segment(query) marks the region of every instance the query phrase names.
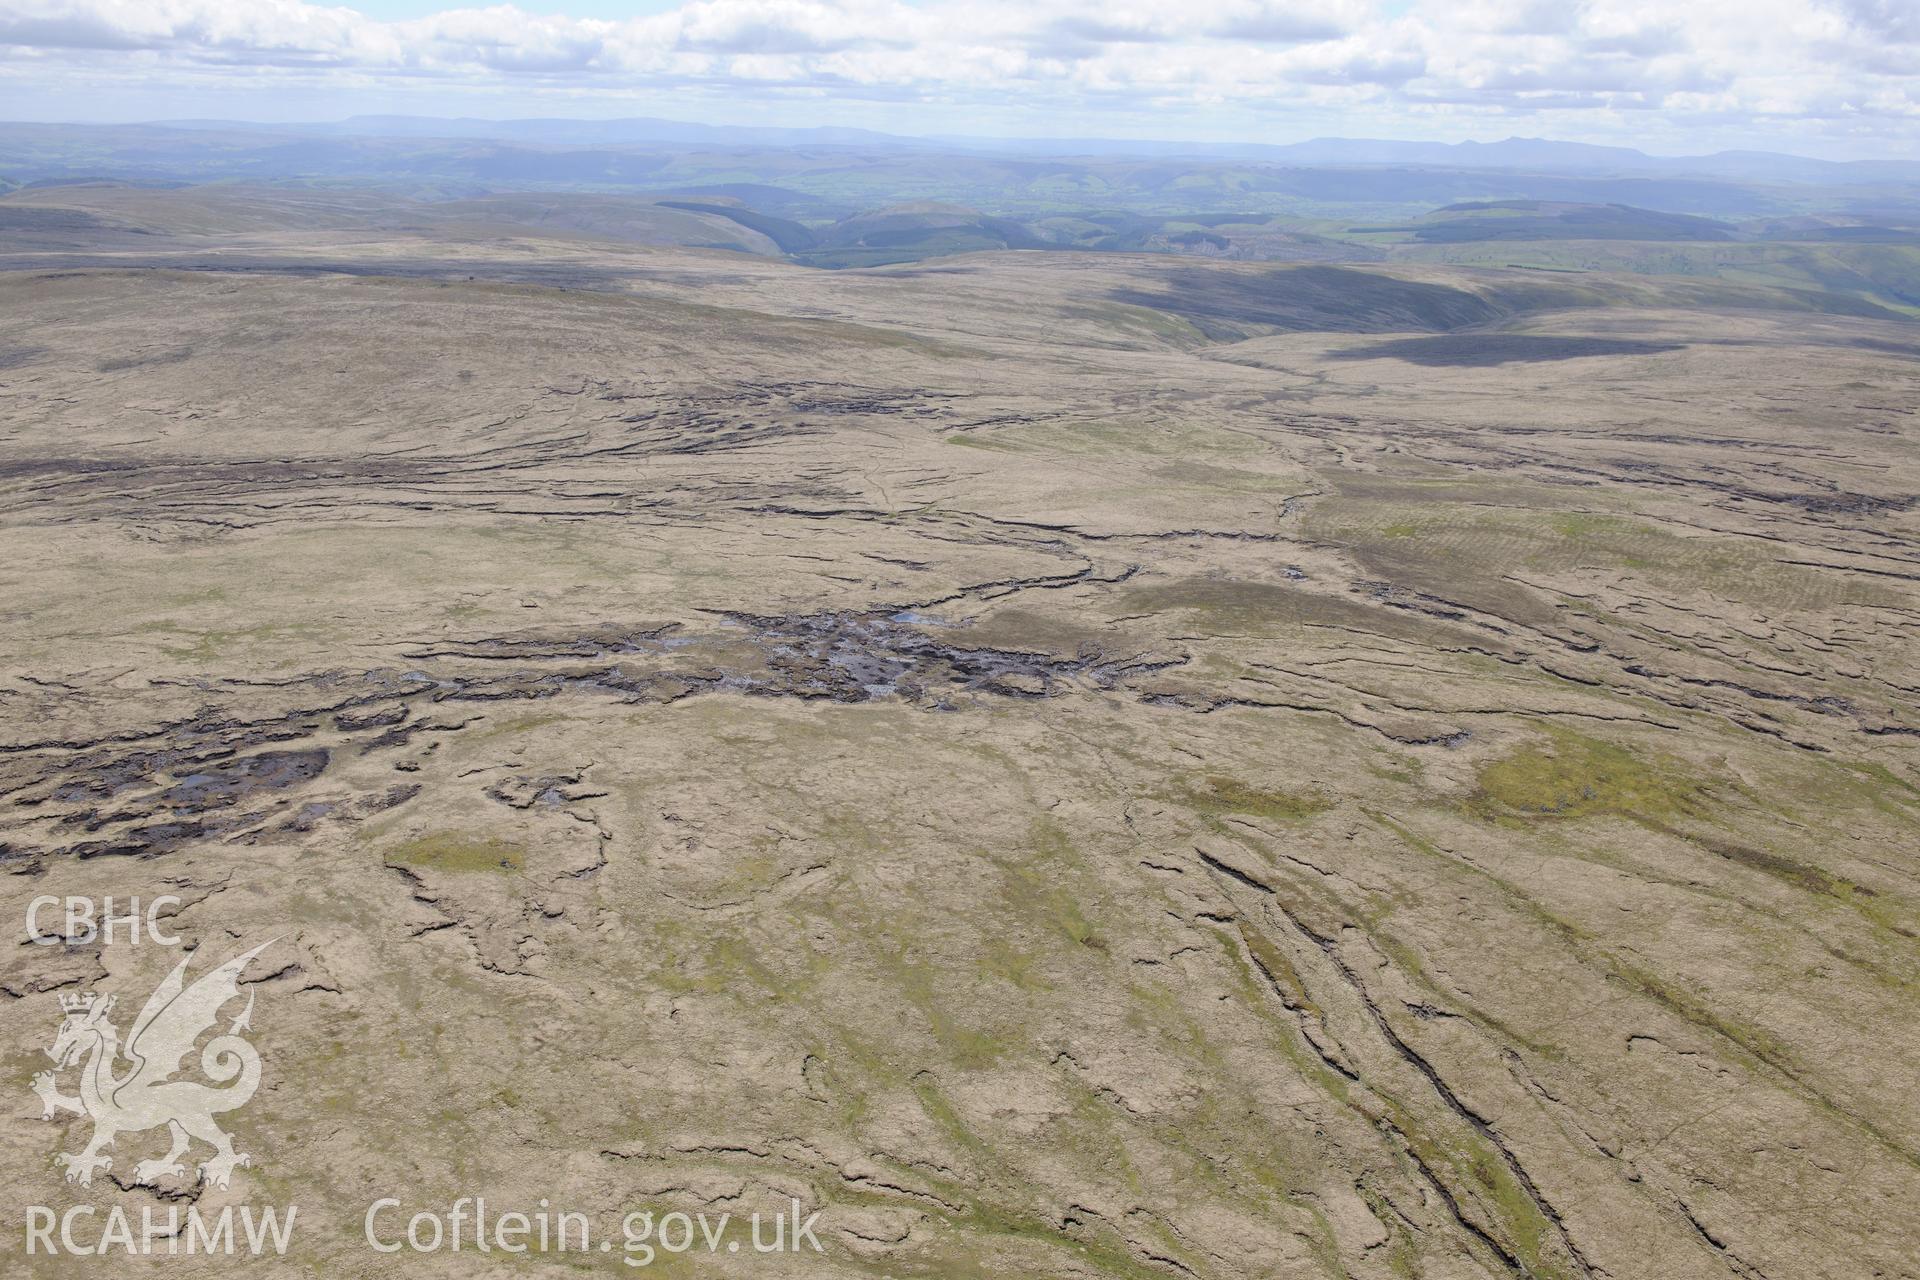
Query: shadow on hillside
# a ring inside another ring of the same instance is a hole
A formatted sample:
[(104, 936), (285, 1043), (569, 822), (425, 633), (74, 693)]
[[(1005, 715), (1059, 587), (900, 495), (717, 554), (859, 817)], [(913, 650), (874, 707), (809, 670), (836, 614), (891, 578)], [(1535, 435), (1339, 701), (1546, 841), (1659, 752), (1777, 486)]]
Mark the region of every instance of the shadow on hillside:
[(1600, 356), (1650, 355), (1682, 349), (1686, 344), (1589, 337), (1511, 334), (1459, 334), (1399, 339), (1328, 352), (1330, 359), (1347, 360), (1390, 358), (1425, 366), (1480, 367), (1519, 362), (1541, 362)]

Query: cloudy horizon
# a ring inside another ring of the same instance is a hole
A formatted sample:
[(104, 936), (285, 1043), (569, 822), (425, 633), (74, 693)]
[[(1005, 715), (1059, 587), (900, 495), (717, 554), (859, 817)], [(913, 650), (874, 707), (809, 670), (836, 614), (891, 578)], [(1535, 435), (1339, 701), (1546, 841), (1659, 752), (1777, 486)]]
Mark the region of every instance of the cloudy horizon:
[(700, 0), (683, 4), (553, 0), (560, 12), (375, 0), (351, 8), (282, 0), (0, 0), (0, 114), (10, 119), (118, 122), (196, 117), (279, 122), (390, 113), (491, 118), (655, 116), (712, 123), (860, 127), (896, 133), (1290, 142), (1330, 135), (1488, 141), (1518, 135), (1636, 147), (1661, 155), (1749, 147), (1839, 159), (1920, 157), (1920, 0), (1771, 0), (1662, 6), (1628, 0), (1370, 3), (1366, 0), (1232, 1), (1185, 6), (942, 0)]

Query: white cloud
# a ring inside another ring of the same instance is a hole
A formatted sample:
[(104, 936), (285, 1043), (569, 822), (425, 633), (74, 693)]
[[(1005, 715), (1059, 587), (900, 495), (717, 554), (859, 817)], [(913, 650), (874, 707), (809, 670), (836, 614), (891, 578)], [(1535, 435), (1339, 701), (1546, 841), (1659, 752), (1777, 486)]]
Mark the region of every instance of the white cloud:
[(1920, 0), (1421, 0), (1399, 13), (1371, 0), (1199, 0), (1179, 6), (1114, 0), (699, 0), (629, 21), (533, 15), (510, 5), (455, 9), (412, 20), (381, 22), (344, 7), (285, 0), (0, 0), (0, 79), (14, 91), (77, 74), (140, 81), (145, 90), (348, 85), (610, 97), (671, 88), (846, 101), (993, 105), (997, 110), (1078, 108), (1199, 117), (1222, 111), (1280, 113), (1307, 103), (1387, 124), (1442, 109), (1519, 130), (1581, 132), (1580, 119), (1617, 125), (1619, 112), (1652, 113), (1671, 131), (1743, 118), (1749, 128), (1869, 130), (1908, 140), (1920, 106)]

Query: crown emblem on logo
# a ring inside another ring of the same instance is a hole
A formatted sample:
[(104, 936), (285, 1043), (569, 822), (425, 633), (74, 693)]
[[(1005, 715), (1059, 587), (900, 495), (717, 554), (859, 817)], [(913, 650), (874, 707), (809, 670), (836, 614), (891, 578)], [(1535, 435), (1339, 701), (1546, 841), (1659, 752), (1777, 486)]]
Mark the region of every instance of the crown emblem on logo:
[(96, 999), (95, 993), (87, 992), (85, 993), (60, 993), (59, 999), (62, 1010), (67, 1013), (84, 1012), (90, 1010)]

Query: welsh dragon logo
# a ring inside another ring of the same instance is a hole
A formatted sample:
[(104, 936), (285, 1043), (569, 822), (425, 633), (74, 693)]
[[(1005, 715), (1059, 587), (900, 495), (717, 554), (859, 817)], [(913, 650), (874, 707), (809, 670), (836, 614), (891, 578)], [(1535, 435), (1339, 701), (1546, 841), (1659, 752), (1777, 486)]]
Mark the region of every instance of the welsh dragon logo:
[(261, 1074), (261, 1057), (240, 1033), (249, 1030), (254, 997), (249, 990), (246, 1008), (200, 1050), (200, 1070), (220, 1087), (173, 1078), (203, 1033), (215, 1026), (222, 1008), (239, 997), (239, 975), (272, 940), (230, 959), (186, 986), (185, 973), (191, 957), (183, 958), (147, 1000), (133, 1024), (124, 1046), (110, 1017), (116, 996), (61, 995), (64, 1017), (53, 1045), (46, 1052), (61, 1071), (80, 1065), (77, 1097), (59, 1093), (55, 1072), (41, 1072), (31, 1081), (49, 1121), (62, 1110), (92, 1118), (94, 1133), (82, 1152), (55, 1156), (69, 1182), (90, 1186), (95, 1171), (112, 1169), (112, 1158), (102, 1153), (119, 1135), (167, 1126), (172, 1144), (165, 1156), (136, 1163), (132, 1182), (150, 1185), (167, 1176), (184, 1173), (181, 1161), (194, 1138), (214, 1147), (214, 1154), (198, 1166), (199, 1176), (214, 1187), (227, 1188), (235, 1167), (251, 1165), (250, 1157), (234, 1150), (231, 1137), (215, 1123), (214, 1116), (242, 1107), (256, 1092)]

